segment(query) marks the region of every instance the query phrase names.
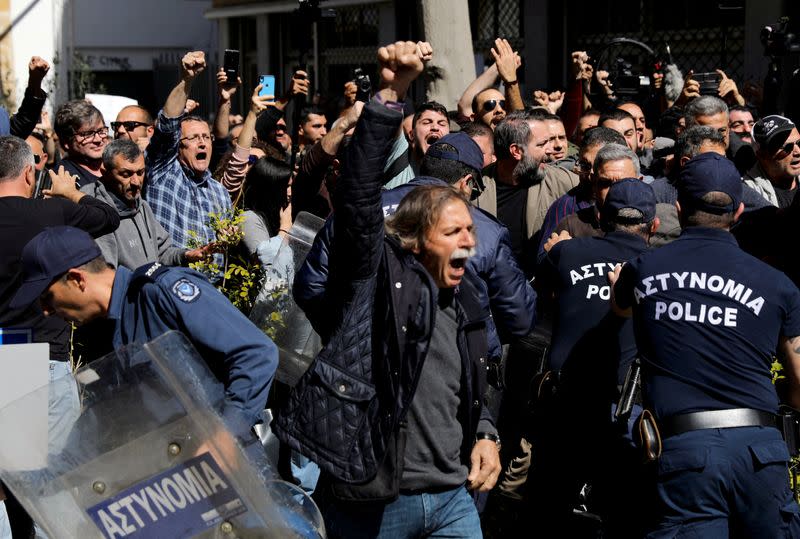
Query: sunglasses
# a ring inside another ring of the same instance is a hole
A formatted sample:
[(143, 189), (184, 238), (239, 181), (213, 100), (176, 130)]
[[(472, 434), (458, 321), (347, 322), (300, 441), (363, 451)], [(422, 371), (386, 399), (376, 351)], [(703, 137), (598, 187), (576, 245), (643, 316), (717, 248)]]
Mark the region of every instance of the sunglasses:
[(133, 131), (137, 127), (142, 126), (149, 127), (149, 124), (143, 122), (133, 121), (125, 121), (121, 122), (111, 122), (111, 127), (114, 132), (117, 132), (123, 126), (127, 132)]
[(786, 154), (790, 154), (792, 153), (795, 146), (799, 147), (800, 149), (800, 139), (797, 140), (792, 142), (789, 142), (780, 147), (780, 151), (781, 151)]
[(40, 164), (41, 160), (42, 160), (42, 156), (38, 154), (34, 154), (34, 161), (36, 165)]
[(491, 99), (484, 102), (482, 106), (484, 112), (490, 112), (494, 110), (499, 103), (500, 108), (504, 110), (506, 102), (504, 99), (499, 100)]
[(251, 166), (255, 164), (258, 161), (259, 157), (255, 155), (249, 155), (248, 158), (248, 164)]

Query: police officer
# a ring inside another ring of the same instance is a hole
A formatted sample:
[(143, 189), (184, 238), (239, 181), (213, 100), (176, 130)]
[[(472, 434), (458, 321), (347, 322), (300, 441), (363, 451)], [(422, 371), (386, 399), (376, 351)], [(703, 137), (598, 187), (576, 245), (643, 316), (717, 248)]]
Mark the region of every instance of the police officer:
[(663, 441), (658, 465), (656, 517), (650, 537), (729, 537), (729, 532), (748, 537), (800, 537), (800, 511), (787, 486), (788, 451), (774, 422), (779, 400), (771, 380), (770, 366), (777, 349), (782, 352), (789, 379), (792, 405), (800, 403), (798, 377), (800, 362), (800, 293), (785, 275), (741, 251), (728, 229), (742, 214), (742, 183), (734, 164), (719, 154), (703, 153), (687, 162), (678, 183), (678, 208), (682, 229), (681, 237), (666, 246), (645, 253), (608, 275), (613, 287), (612, 301), (619, 314), (632, 313), (642, 368), (644, 406), (654, 414)]
[[(607, 532), (613, 537), (642, 535), (635, 524), (642, 510), (634, 510), (642, 493), (626, 494), (637, 490), (629, 483), (641, 475), (635, 463), (639, 460), (611, 422), (611, 404), (617, 400), (619, 386), (636, 354), (632, 324), (613, 315), (610, 310), (610, 289), (606, 274), (619, 264), (639, 255), (647, 249), (649, 239), (658, 227), (655, 196), (651, 187), (637, 178), (628, 178), (612, 183), (600, 211), (600, 223), (606, 235), (602, 237), (583, 237), (556, 243), (547, 254), (537, 274), (538, 285), (555, 295), (556, 312), (548, 364), (556, 394), (545, 398), (538, 410), (534, 436), (534, 459), (529, 491), (537, 524), (544, 525), (554, 533), (567, 534), (574, 531), (568, 522), (582, 485), (590, 481), (595, 492), (593, 508), (602, 515)], [(627, 514), (624, 523), (614, 519), (620, 514), (604, 502), (612, 500), (619, 506), (624, 506)], [(587, 441), (591, 441), (591, 459), (586, 459)], [(601, 480), (607, 476), (614, 476), (614, 482)]]
[(87, 233), (73, 227), (59, 226), (46, 229), (28, 243), (22, 253), (24, 280), (12, 301), (15, 306), (29, 305), (38, 299), (46, 316), (54, 314), (79, 326), (101, 317), (115, 321), (113, 343), (115, 348), (132, 343), (145, 343), (171, 330), (180, 331), (189, 339), (225, 387), (224, 419), (235, 434), (245, 437), (263, 410), (278, 361), (276, 346), (201, 275), (189, 269), (166, 267), (158, 263), (143, 266), (134, 271), (121, 267), (115, 270), (106, 265), (99, 248)]

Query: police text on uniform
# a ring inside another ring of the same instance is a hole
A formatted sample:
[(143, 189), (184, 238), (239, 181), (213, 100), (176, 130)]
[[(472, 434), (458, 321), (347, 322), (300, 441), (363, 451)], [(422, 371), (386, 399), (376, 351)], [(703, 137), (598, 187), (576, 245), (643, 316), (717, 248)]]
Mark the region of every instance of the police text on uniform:
[[(683, 289), (706, 290), (729, 298), (741, 304), (758, 316), (764, 305), (764, 299), (760, 296), (753, 297), (753, 289), (733, 280), (717, 275), (709, 275), (705, 272), (673, 272), (659, 274), (642, 279), (639, 287), (634, 288), (634, 294), (637, 304), (642, 299), (656, 293), (673, 289)], [(736, 327), (737, 323), (738, 309), (734, 307), (724, 307), (692, 302), (673, 302), (655, 301), (655, 320), (669, 319), (675, 321), (681, 320), (690, 322), (707, 323), (729, 327)]]

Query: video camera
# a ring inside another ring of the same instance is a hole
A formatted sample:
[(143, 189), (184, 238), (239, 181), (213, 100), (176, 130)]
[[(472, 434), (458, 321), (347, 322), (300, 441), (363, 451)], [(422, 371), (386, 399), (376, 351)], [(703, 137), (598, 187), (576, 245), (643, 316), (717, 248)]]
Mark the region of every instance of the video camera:
[(649, 76), (634, 73), (632, 64), (624, 58), (619, 57), (615, 59), (615, 65), (609, 76), (614, 92), (618, 98), (634, 98), (647, 96), (650, 91), (650, 80)]
[(372, 94), (372, 87), (370, 77), (360, 68), (356, 68), (352, 71), (354, 76), (353, 81), (356, 85), (357, 89), (356, 98), (357, 101), (368, 102)]
[(324, 9), (319, 6), (321, 0), (298, 0), (298, 8), (296, 11), (301, 21), (309, 22), (307, 21), (318, 22), (324, 18), (335, 18), (336, 14), (335, 9)]
[[(609, 74), (609, 78), (616, 100), (633, 100), (640, 101), (646, 99), (651, 93), (650, 69), (659, 70), (662, 61), (657, 55), (654, 50), (644, 43), (630, 38), (620, 37), (607, 42), (590, 54), (590, 62), (593, 66), (596, 74), (599, 70), (606, 70)], [(600, 102), (605, 100), (604, 92), (599, 91), (596, 79), (592, 83), (591, 95)]]
[(785, 56), (791, 53), (795, 53), (800, 52), (800, 42), (798, 42), (794, 33), (789, 32), (788, 26), (789, 22), (788, 17), (782, 17), (776, 24), (766, 26), (761, 30), (760, 37), (761, 42), (764, 47), (764, 52), (765, 56), (776, 57)]

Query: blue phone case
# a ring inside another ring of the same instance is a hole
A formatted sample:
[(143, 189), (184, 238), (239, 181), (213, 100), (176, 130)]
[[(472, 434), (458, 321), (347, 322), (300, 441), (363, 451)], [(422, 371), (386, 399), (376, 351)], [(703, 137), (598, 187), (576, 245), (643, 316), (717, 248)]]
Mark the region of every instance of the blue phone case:
[(275, 96), (275, 77), (272, 75), (261, 75), (259, 81), (263, 88), (259, 92), (259, 96), (271, 95)]

